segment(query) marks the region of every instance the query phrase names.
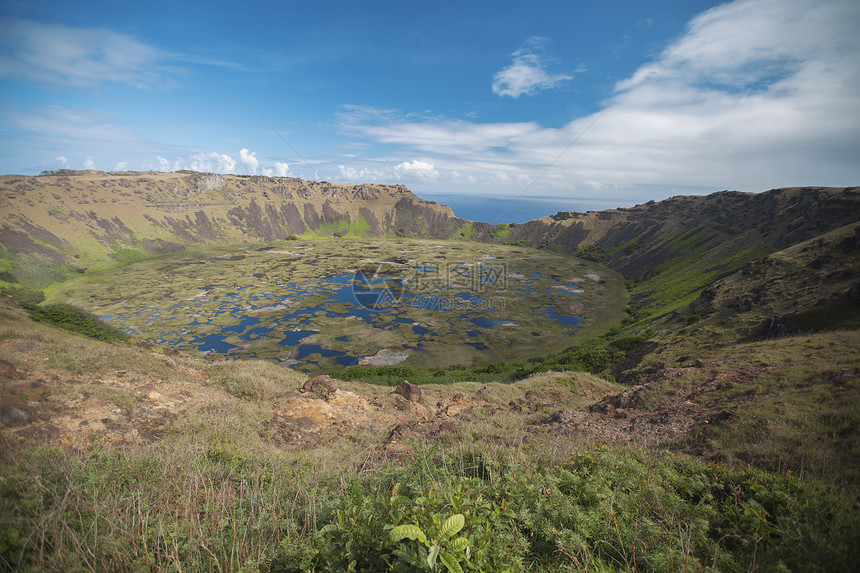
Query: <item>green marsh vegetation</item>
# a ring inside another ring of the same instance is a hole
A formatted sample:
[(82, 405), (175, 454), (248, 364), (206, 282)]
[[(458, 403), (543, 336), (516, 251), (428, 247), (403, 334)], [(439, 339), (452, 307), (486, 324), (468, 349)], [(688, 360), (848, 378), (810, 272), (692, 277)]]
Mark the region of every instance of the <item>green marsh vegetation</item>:
[[(135, 262), (107, 271), (92, 273), (52, 292), (49, 300), (86, 308), (128, 332), (188, 351), (199, 351), (213, 356), (254, 357), (286, 361), (306, 371), (330, 371), (385, 349), (406, 350), (405, 365), (420, 368), (455, 364), (480, 365), (528, 358), (571, 346), (618, 323), (624, 298), (623, 280), (613, 271), (594, 263), (516, 246), (421, 240), (318, 239), (299, 240), (181, 253)], [(355, 286), (357, 273), (367, 273), (368, 284), (359, 287), (386, 289), (403, 299), (387, 308), (373, 309), (371, 316), (349, 289)], [(578, 324), (559, 321), (581, 319)], [(310, 354), (301, 349), (309, 344)]]

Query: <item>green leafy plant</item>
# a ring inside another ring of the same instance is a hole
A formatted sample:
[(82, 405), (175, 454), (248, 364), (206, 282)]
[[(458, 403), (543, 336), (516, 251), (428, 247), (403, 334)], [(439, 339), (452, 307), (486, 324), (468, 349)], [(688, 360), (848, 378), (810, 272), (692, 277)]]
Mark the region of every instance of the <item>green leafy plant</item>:
[[(394, 571), (410, 572), (414, 569), (433, 572), (441, 570), (440, 564), (451, 573), (463, 573), (462, 563), (467, 561), (470, 555), (468, 538), (462, 536), (454, 537), (465, 526), (465, 517), (458, 513), (449, 517), (428, 536), (421, 528), (413, 524), (406, 524), (395, 527), (389, 531), (389, 539), (395, 543), (408, 539), (418, 542), (394, 550), (393, 554), (398, 557), (398, 561), (392, 567)], [(438, 520), (438, 514), (435, 514), (434, 521)]]
[(514, 515), (504, 503), (492, 502), (479, 493), (483, 486), (478, 479), (462, 478), (457, 488), (447, 497), (438, 496), (432, 488), (426, 495), (402, 496), (400, 483), (394, 485), (390, 496), (376, 496), (367, 493), (354, 481), (341, 507), (334, 514), (334, 520), (320, 530), (326, 546), (320, 554), (325, 570), (370, 572), (386, 570), (408, 573), (445, 571), (458, 573), (465, 571), (515, 571), (521, 569), (524, 546), (513, 533), (511, 525)]

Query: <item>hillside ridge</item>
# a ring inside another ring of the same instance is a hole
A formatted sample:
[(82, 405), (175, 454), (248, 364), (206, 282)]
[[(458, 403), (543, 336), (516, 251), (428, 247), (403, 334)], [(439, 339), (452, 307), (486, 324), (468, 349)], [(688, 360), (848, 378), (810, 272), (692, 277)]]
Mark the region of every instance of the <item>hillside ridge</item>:
[[(640, 281), (667, 269), (678, 257), (696, 257), (696, 264), (732, 272), (745, 263), (860, 219), (860, 191), (857, 187), (833, 188), (805, 187), (775, 189), (760, 193), (720, 192), (705, 196), (680, 196), (630, 207), (582, 213), (561, 212), (524, 223), (492, 225), (457, 217), (450, 208), (418, 197), (402, 185), (354, 184), (307, 181), (295, 178), (184, 172), (107, 173), (90, 171), (72, 171), (32, 177), (9, 175), (0, 177), (0, 213), (4, 214), (0, 237), (7, 268), (16, 264), (9, 255), (32, 257), (55, 268), (48, 278), (30, 286), (44, 287), (66, 274), (185, 249), (285, 239), (289, 237), (382, 236), (473, 240), (524, 245), (600, 261), (629, 279)], [(724, 258), (731, 253), (741, 253), (740, 259), (728, 264)], [(717, 276), (709, 273), (698, 289)]]
[(53, 264), (88, 268), (104, 266), (115, 260), (134, 259), (198, 247), (278, 240), (294, 236), (384, 236), (398, 233), (433, 237), (453, 234), (468, 222), (455, 217), (451, 209), (417, 197), (402, 185), (361, 184), (357, 185), (310, 181), (279, 177), (222, 175), (210, 173), (106, 173), (85, 171), (33, 177), (0, 176), (0, 211), (4, 218), (0, 231), (0, 246)]

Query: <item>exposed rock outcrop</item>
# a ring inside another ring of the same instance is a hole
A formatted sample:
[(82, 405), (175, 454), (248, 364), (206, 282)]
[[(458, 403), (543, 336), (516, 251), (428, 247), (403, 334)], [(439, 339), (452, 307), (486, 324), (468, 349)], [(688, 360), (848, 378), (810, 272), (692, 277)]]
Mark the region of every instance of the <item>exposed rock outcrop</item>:
[(404, 380), (396, 387), (394, 392), (402, 396), (412, 402), (420, 402), (422, 394), (421, 388), (405, 380)]

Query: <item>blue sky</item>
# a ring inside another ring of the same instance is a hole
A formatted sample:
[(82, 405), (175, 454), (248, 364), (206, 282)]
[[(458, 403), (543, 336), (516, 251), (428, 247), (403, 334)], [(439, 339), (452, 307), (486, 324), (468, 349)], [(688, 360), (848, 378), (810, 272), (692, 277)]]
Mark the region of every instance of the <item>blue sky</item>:
[(228, 173), (281, 175), (341, 182), (403, 183), (420, 195), (446, 194), (577, 199), (598, 207), (622, 206), (674, 195), (732, 189), (760, 191), (783, 185), (860, 185), (860, 3), (855, 0), (624, 1), (488, 2), (315, 2), (227, 3), (3, 0), (0, 15), (0, 173), (34, 174), (48, 169), (161, 170), (190, 169)]

